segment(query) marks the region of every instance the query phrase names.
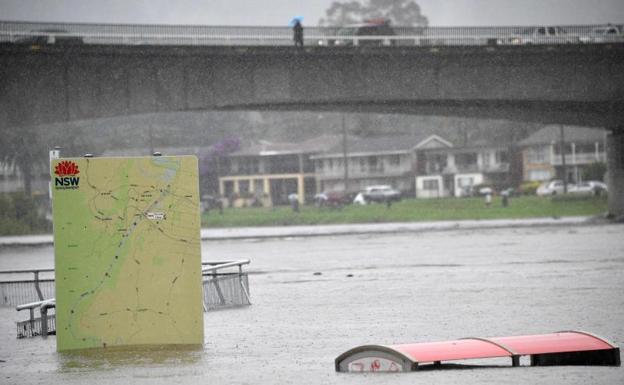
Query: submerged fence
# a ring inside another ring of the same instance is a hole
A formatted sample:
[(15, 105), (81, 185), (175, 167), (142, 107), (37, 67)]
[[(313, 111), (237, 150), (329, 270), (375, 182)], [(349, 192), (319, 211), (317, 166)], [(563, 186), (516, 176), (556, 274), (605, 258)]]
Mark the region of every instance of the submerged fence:
[[(248, 274), (242, 270), (242, 266), (249, 264), (250, 260), (240, 260), (238, 261), (212, 262), (203, 262), (202, 266), (204, 301), (204, 310), (214, 310), (223, 307), (242, 306), (250, 304)], [(0, 306), (17, 306), (22, 304), (45, 300), (55, 297), (54, 269), (34, 269), (32, 270), (20, 270), (0, 271)]]
[[(22, 270), (0, 271), (0, 306), (15, 306), (18, 311), (28, 310), (29, 319), (16, 322), (17, 332), (17, 338), (25, 338), (48, 335), (56, 333), (55, 314), (48, 314), (49, 309), (55, 309), (55, 282), (53, 277), (54, 269), (35, 269), (33, 270)], [(250, 260), (240, 260), (236, 261), (214, 262), (202, 262), (203, 310), (210, 311), (224, 308), (251, 305), (248, 274), (243, 271), (243, 266), (249, 264)], [(39, 311), (40, 316), (36, 317), (35, 311)], [(48, 277), (41, 278), (42, 273)], [(28, 275), (31, 279), (23, 279)]]
[[(251, 305), (250, 298), (248, 275), (242, 270), (242, 266), (250, 263), (250, 260), (239, 260), (241, 261), (208, 263), (202, 270), (203, 280), (204, 306), (204, 311), (208, 311), (222, 308)], [(227, 270), (237, 270), (233, 272), (227, 272)]]

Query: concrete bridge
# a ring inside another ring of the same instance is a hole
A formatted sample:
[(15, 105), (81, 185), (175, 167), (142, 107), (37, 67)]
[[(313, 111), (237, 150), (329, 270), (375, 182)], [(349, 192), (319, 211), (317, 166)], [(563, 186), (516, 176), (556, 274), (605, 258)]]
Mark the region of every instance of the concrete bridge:
[(86, 44), (26, 44), (0, 43), (0, 125), (19, 126), (155, 112), (225, 109), (259, 110), (267, 109), (348, 111), (369, 111), (492, 118), (605, 127), (612, 130), (609, 141), (610, 211), (617, 216), (624, 214), (624, 65), (624, 43), (533, 45), (518, 46), (494, 45), (359, 47), (308, 47), (301, 49), (285, 46), (210, 46)]

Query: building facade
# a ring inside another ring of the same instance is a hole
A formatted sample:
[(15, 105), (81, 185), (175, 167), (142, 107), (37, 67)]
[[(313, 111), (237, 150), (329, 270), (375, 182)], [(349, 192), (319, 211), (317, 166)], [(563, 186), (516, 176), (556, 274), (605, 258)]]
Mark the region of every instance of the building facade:
[(455, 147), (447, 140), (443, 145), (422, 149), (418, 152), (418, 172), (416, 178), (416, 198), (456, 197), (471, 196), (474, 192), (472, 187), (483, 184), (488, 184), (501, 188), (509, 184), (510, 158), (509, 149), (503, 146), (489, 146), (485, 145), (465, 147)]
[(422, 148), (426, 148), (439, 142), (444, 144), (449, 142), (435, 135), (427, 136), (410, 135), (373, 138), (349, 138), (345, 149), (342, 142), (325, 153), (316, 155), (311, 158), (315, 161), (318, 191), (337, 191), (358, 192), (372, 185), (389, 185), (396, 189), (401, 191), (403, 195), (414, 196), (414, 176), (417, 169), (417, 151)]
[(524, 180), (531, 181), (547, 181), (553, 179), (563, 179), (574, 184), (583, 181), (583, 170), (591, 164), (599, 162), (606, 163), (605, 145), (607, 133), (603, 130), (583, 127), (548, 125), (521, 141), (523, 162)]
[(258, 205), (267, 206), (287, 204), (289, 195), (296, 194), (300, 203), (312, 200), (317, 191), (316, 173), (312, 156), (326, 150), (336, 144), (341, 138), (332, 136), (323, 136), (298, 143), (276, 143), (264, 141), (230, 154), (225, 158), (220, 166), (219, 192), (222, 197), (228, 198), (234, 206)]

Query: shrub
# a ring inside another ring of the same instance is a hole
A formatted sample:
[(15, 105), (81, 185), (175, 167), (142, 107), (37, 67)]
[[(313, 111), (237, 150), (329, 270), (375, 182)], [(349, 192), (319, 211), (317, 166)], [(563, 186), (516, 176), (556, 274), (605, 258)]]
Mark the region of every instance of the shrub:
[(541, 182), (537, 181), (526, 181), (521, 184), (520, 185), (518, 189), (520, 194), (525, 195), (534, 195)]

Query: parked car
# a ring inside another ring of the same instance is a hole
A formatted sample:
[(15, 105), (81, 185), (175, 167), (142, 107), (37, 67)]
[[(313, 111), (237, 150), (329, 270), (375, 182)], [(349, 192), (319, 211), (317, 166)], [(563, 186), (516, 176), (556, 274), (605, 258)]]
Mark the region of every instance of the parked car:
[[(564, 193), (564, 186), (563, 181), (559, 180), (550, 180), (552, 181), (542, 183), (536, 190), (536, 194), (539, 196), (544, 196), (555, 195)], [(570, 191), (572, 185), (568, 184), (568, 191)]]
[(320, 193), (315, 195), (313, 199), (316, 206), (319, 207), (326, 206), (337, 207), (349, 204), (352, 202), (354, 194), (348, 193), (341, 191), (336, 190), (334, 191), (329, 191)]
[(597, 27), (592, 30), (590, 34), (580, 37), (580, 41), (584, 43), (602, 43), (615, 42), (624, 40), (624, 35), (620, 27), (613, 25), (607, 25), (605, 26)]
[(335, 40), (319, 41), (319, 45), (342, 46), (352, 46), (356, 44), (359, 46), (371, 46), (394, 45), (395, 41), (390, 39), (382, 39), (383, 36), (391, 37), (396, 35), (394, 30), (390, 25), (390, 21), (383, 19), (378, 19), (374, 20), (368, 20), (363, 23), (348, 25), (339, 28), (336, 32), (336, 36), (345, 38), (339, 38)]
[(499, 41), (499, 44), (524, 45), (539, 44), (554, 44), (577, 43), (581, 41), (577, 35), (570, 34), (563, 28), (556, 26), (539, 26), (537, 27), (527, 28), (519, 34)]
[(362, 194), (366, 202), (384, 202), (401, 201), (401, 195), (400, 191), (394, 189), (388, 185), (375, 185), (366, 187)]
[(606, 194), (608, 191), (607, 185), (605, 183), (597, 181), (586, 181), (573, 186), (569, 189), (569, 193), (573, 194), (588, 195), (599, 195)]
[(364, 205), (368, 204), (367, 203), (362, 192), (358, 192), (360, 193), (357, 193), (353, 200), (353, 204)]

